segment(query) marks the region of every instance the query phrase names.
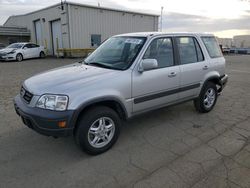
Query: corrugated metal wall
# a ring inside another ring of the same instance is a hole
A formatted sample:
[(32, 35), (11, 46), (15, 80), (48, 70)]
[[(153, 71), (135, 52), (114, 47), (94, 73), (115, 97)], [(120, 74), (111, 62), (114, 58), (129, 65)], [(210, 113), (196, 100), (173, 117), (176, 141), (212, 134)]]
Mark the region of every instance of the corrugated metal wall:
[(28, 28), (31, 32), (31, 42), (32, 42), (36, 43), (35, 26), (35, 21), (39, 21), (41, 24), (41, 45), (46, 46), (47, 44), (48, 54), (52, 55), (53, 53), (52, 40), (51, 27), (51, 23), (52, 21), (60, 19), (62, 24), (62, 39), (63, 47), (65, 48), (69, 48), (69, 35), (68, 30), (67, 9), (65, 4), (64, 10), (61, 10), (60, 6), (55, 6), (40, 10), (29, 14), (17, 16), (14, 16), (10, 17), (4, 25), (7, 26), (23, 26)]
[(129, 13), (93, 8), (74, 5), (70, 4), (69, 7), (70, 31), (70, 36), (71, 48), (91, 48), (91, 34), (101, 34), (101, 39), (102, 41), (113, 35), (124, 33), (134, 32), (151, 31), (158, 31), (158, 17), (156, 16), (144, 15)]
[(124, 33), (132, 32), (149, 31), (158, 31), (158, 16), (145, 15), (136, 13), (130, 13), (119, 11), (102, 9), (102, 8), (77, 5), (77, 4), (68, 3), (64, 5), (64, 10), (61, 10), (60, 5), (56, 5), (49, 7), (24, 15), (16, 16), (12, 16), (6, 21), (5, 26), (20, 26), (27, 27), (31, 32), (31, 41), (36, 43), (35, 26), (35, 21), (39, 21), (41, 24), (41, 44), (48, 47), (48, 54), (53, 55), (51, 27), (51, 22), (60, 19), (61, 21), (62, 40), (62, 44), (63, 48), (91, 48), (91, 34), (100, 34), (102, 41), (113, 35)]

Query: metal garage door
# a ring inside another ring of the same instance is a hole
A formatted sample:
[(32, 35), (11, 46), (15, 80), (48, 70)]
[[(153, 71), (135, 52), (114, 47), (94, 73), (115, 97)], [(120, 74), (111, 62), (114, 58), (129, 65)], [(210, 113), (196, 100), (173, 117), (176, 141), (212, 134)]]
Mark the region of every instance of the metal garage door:
[(35, 26), (35, 32), (36, 38), (36, 42), (38, 45), (42, 45), (42, 32), (41, 21), (39, 20), (34, 22)]
[(57, 21), (52, 21), (51, 24), (52, 33), (52, 37), (53, 53), (54, 55), (58, 55), (57, 53), (57, 49), (60, 48), (62, 48), (62, 41), (61, 26), (61, 20), (55, 20)]

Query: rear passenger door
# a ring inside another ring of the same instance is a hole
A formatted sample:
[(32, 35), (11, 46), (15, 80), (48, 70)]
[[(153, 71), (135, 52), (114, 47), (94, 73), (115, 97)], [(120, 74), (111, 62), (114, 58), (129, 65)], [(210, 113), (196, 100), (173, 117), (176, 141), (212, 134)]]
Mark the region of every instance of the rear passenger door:
[(204, 75), (208, 72), (209, 68), (209, 62), (205, 60), (204, 55), (200, 46), (196, 38), (194, 37), (188, 36), (184, 36), (182, 37), (176, 37), (175, 39), (177, 46), (177, 47), (179, 54), (179, 59), (181, 75), (180, 78), (180, 99), (190, 98), (196, 96), (197, 96), (198, 93), (200, 89), (201, 84), (204, 78)]
[(32, 47), (30, 43), (29, 43), (23, 46), (23, 53), (25, 60), (27, 58), (31, 58), (32, 56)]
[(32, 58), (39, 57), (39, 46), (35, 44), (31, 44), (31, 56)]

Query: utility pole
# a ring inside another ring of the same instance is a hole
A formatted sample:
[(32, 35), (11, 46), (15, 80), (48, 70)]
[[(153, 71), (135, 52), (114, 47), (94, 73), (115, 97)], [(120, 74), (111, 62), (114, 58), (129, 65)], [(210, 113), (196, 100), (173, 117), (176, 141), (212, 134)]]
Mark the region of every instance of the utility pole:
[(162, 26), (163, 22), (162, 24), (163, 18), (163, 11), (164, 7), (162, 5), (161, 10), (161, 15), (160, 26), (160, 30), (162, 33)]

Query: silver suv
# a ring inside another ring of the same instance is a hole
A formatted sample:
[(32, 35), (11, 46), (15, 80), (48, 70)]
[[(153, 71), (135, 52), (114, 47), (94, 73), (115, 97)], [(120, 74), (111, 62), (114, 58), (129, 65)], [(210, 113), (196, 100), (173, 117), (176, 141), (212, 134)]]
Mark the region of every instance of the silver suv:
[(139, 114), (166, 106), (186, 101), (193, 100), (195, 108), (203, 114), (213, 109), (218, 96), (224, 87), (228, 78), (225, 72), (225, 60), (214, 36), (209, 34), (179, 33), (131, 33), (111, 37), (106, 41), (83, 61), (70, 65), (48, 71), (34, 76), (24, 81), (19, 95), (15, 96), (14, 103), (16, 111), (27, 126), (42, 134), (56, 137), (74, 135), (76, 141), (84, 151), (93, 155), (102, 153), (111, 148), (118, 138), (122, 121)]

